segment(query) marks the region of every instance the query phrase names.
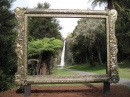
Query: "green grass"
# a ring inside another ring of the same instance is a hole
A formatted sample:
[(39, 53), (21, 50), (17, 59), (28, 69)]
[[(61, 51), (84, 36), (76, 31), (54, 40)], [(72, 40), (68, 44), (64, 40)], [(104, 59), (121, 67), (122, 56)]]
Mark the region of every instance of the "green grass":
[[(106, 70), (106, 66), (105, 65), (103, 66), (104, 65), (99, 65), (91, 67), (90, 66), (89, 64), (82, 64), (78, 65), (69, 65), (65, 68), (78, 70), (82, 71), (95, 73), (100, 74), (105, 74)], [(119, 67), (118, 71), (119, 73), (120, 78), (125, 78), (130, 79), (130, 62), (126, 61), (118, 63)]]
[(126, 61), (122, 62), (120, 62), (119, 65), (119, 75), (121, 78), (125, 78), (130, 79), (130, 62)]
[(106, 74), (106, 66), (104, 65), (91, 66), (91, 68), (89, 64), (84, 64), (76, 65), (78, 64), (74, 65), (69, 65), (65, 68), (78, 70), (82, 71), (95, 73), (100, 74)]
[(51, 75), (58, 75), (56, 76), (61, 75), (76, 75), (76, 73), (69, 71), (68, 71), (64, 69), (55, 69), (53, 70)]

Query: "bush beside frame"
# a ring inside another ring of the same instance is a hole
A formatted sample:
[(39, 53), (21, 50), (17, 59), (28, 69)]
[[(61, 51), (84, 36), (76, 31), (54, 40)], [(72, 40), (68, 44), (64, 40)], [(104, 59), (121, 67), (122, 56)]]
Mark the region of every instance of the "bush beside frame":
[[(24, 85), (36, 83), (60, 83), (75, 83), (94, 82), (103, 82), (114, 83), (118, 83), (119, 79), (117, 68), (118, 67), (117, 58), (117, 54), (118, 50), (117, 45), (117, 40), (115, 36), (115, 24), (117, 17), (117, 11), (115, 10), (109, 10), (99, 11), (91, 10), (93, 11), (83, 10), (79, 10), (65, 9), (67, 10), (61, 9), (30, 9), (20, 8), (16, 8), (15, 10), (15, 14), (18, 24), (17, 30), (18, 34), (16, 41), (16, 50), (15, 50), (18, 57), (17, 67), (18, 65), (17, 71), (15, 75), (15, 83), (18, 85)], [(28, 75), (27, 72), (27, 45), (28, 41), (27, 36), (28, 28), (28, 18), (31, 17), (44, 17), (63, 18), (86, 18), (84, 17), (94, 18), (105, 19), (106, 21), (106, 34), (107, 40), (106, 38), (107, 44), (107, 61), (106, 74), (98, 75), (74, 75), (60, 76), (42, 75)]]

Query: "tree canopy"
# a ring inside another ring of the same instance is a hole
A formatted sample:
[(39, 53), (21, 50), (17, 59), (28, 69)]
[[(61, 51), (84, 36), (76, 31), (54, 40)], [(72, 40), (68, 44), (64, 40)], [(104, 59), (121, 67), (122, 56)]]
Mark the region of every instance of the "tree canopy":
[(106, 56), (105, 52), (107, 52), (103, 50), (106, 48), (106, 40), (105, 25), (105, 21), (102, 19), (95, 19), (87, 18), (83, 18), (78, 21), (78, 24), (75, 29), (72, 35), (73, 35), (73, 38), (71, 44), (72, 45), (71, 48), (73, 55), (74, 61), (77, 63), (82, 63), (87, 62), (91, 63), (92, 66), (94, 62), (93, 60), (95, 60), (96, 63), (99, 59), (101, 64), (102, 64), (102, 61), (106, 62), (106, 57), (103, 59), (105, 60), (101, 59), (101, 56)]
[[(92, 5), (94, 7), (98, 5), (98, 4), (101, 5), (103, 3), (107, 4), (107, 8), (110, 9), (114, 9), (115, 8), (114, 3), (113, 1), (115, 0), (93, 0)], [(88, 0), (90, 1), (92, 0)]]
[(42, 38), (44, 39), (39, 39), (35, 41), (32, 41), (28, 43), (28, 57), (36, 56), (40, 56), (38, 55), (40, 54), (47, 51), (48, 52), (53, 52), (51, 53), (55, 54), (59, 52), (57, 50), (63, 47), (63, 42), (61, 40), (53, 38)]
[[(60, 25), (58, 20), (54, 18), (49, 17), (45, 17), (37, 18), (39, 17), (31, 18), (33, 17), (29, 18), (28, 29), (29, 29), (28, 34), (29, 41), (39, 39), (44, 39), (42, 38), (47, 37), (49, 38), (54, 37), (58, 39), (61, 39), (61, 35), (60, 31), (62, 28)], [(36, 8), (37, 9), (48, 9), (50, 7), (49, 3), (45, 2), (44, 4), (38, 3), (38, 4)]]
[(15, 24), (15, 20), (14, 15), (9, 9), (11, 5), (11, 0), (10, 1), (8, 0), (1, 0), (0, 3), (0, 80), (1, 78), (0, 83), (0, 91), (3, 91), (11, 88), (12, 87), (14, 75), (16, 71), (16, 57), (14, 47), (16, 46), (14, 46), (16, 34), (14, 30)]
[(130, 48), (129, 50), (130, 46), (130, 40), (129, 42), (130, 36), (130, 25), (129, 27), (130, 23), (130, 6), (129, 8), (130, 4), (130, 0), (94, 0), (93, 4), (98, 4), (98, 2), (102, 3), (105, 2), (109, 4), (110, 2), (113, 3), (114, 7), (112, 7), (116, 9), (118, 13), (118, 17), (116, 23), (116, 35), (118, 42), (118, 47), (119, 51), (118, 54), (118, 58), (120, 61), (125, 59), (129, 60), (130, 58)]

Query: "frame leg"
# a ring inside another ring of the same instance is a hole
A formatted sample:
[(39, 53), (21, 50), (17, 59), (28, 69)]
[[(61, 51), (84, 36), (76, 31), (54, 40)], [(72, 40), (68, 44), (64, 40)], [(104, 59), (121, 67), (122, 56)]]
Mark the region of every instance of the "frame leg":
[(106, 94), (110, 94), (110, 83), (108, 82), (104, 82), (104, 93)]
[(24, 97), (27, 97), (31, 95), (31, 84), (28, 84), (24, 86)]

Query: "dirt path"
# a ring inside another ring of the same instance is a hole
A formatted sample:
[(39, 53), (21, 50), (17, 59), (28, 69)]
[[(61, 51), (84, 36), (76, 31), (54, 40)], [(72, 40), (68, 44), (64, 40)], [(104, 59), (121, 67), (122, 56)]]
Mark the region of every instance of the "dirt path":
[[(103, 84), (94, 85), (90, 84), (86, 84), (82, 85), (75, 85), (61, 86), (63, 85), (59, 86), (32, 86), (31, 89), (31, 96), (29, 97), (130, 97), (130, 89), (127, 88), (123, 86), (119, 85), (111, 85), (111, 93), (109, 94), (104, 94), (103, 91)], [(0, 97), (24, 97), (24, 94), (19, 92), (15, 89), (8, 91), (1, 93), (0, 92)]]
[(128, 87), (130, 87), (130, 79), (122, 78), (120, 78), (120, 80), (118, 84), (120, 84), (124, 85)]

